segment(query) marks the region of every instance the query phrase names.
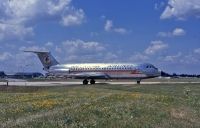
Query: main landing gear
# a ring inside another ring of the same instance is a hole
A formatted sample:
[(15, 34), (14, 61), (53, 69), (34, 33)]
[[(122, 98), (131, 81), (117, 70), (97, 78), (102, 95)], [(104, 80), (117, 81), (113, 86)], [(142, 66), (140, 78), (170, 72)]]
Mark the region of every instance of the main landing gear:
[[(86, 79), (83, 80), (83, 85), (87, 85), (88, 84), (88, 80)], [(91, 79), (90, 82), (90, 84), (95, 84), (96, 81), (93, 79)]]
[(95, 80), (93, 79), (91, 79), (90, 82), (90, 84), (95, 84)]
[(86, 79), (84, 80), (83, 81), (83, 85), (87, 85), (88, 84), (88, 80)]

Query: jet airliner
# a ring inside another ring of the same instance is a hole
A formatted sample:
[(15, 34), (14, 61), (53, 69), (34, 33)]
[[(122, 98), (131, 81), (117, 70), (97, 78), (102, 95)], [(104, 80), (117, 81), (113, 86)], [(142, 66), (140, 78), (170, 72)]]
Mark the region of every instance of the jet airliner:
[(27, 52), (31, 52), (37, 54), (41, 62), (44, 67), (43, 70), (47, 71), (49, 75), (58, 76), (62, 76), (70, 78), (78, 79), (82, 79), (83, 80), (83, 84), (86, 85), (89, 83), (91, 84), (95, 84), (97, 78), (98, 79), (135, 79), (139, 85), (142, 79), (145, 79), (157, 77), (161, 75), (161, 71), (153, 65), (148, 63), (139, 64), (123, 63), (92, 63), (72, 64), (61, 64), (52, 56), (50, 52), (42, 51), (24, 51)]

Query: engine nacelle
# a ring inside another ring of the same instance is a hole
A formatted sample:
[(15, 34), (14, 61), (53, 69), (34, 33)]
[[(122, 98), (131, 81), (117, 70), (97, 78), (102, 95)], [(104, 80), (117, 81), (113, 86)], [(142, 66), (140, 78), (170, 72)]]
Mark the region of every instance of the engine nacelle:
[(51, 69), (50, 68), (49, 73), (56, 75), (66, 75), (70, 74), (70, 70), (68, 69)]

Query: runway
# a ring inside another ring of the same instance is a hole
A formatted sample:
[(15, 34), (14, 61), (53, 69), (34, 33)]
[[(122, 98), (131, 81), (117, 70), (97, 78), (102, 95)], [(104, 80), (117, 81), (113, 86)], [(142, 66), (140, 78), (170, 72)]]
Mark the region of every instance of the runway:
[[(20, 81), (16, 81), (12, 82), (8, 82), (8, 87), (9, 86), (63, 86), (78, 85), (82, 85), (82, 82), (76, 81), (69, 81), (65, 82), (53, 81), (37, 82)], [(146, 85), (161, 84), (185, 84), (189, 83), (196, 84), (194, 83), (199, 84), (200, 84), (200, 82), (141, 82), (142, 85)], [(96, 84), (102, 84), (119, 85), (136, 85), (137, 83), (133, 81), (125, 82), (117, 82), (108, 81), (104, 82), (96, 82)], [(4, 86), (7, 85), (7, 83), (5, 82), (0, 82), (0, 86)]]

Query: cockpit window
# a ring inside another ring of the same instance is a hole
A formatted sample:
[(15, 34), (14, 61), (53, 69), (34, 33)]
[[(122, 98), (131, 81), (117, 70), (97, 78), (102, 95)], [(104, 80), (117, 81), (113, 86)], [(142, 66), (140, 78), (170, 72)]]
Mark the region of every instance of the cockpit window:
[(146, 68), (154, 68), (156, 67), (149, 65), (151, 66), (146, 66)]
[(148, 69), (153, 69), (157, 70), (158, 68), (157, 69), (154, 65), (148, 64), (146, 64), (141, 67)]

